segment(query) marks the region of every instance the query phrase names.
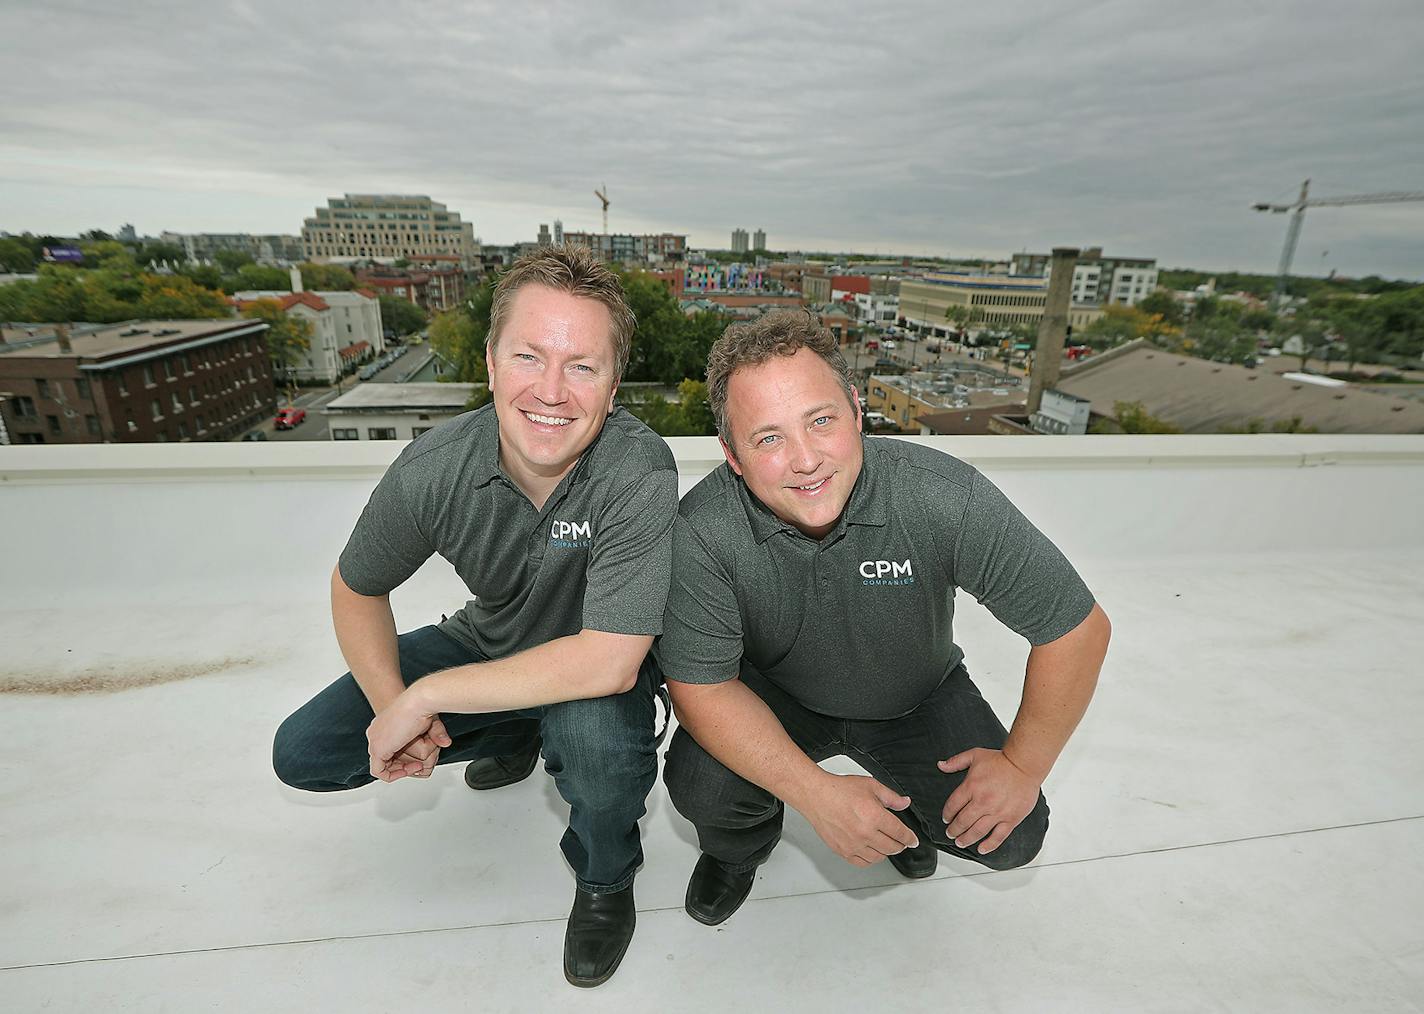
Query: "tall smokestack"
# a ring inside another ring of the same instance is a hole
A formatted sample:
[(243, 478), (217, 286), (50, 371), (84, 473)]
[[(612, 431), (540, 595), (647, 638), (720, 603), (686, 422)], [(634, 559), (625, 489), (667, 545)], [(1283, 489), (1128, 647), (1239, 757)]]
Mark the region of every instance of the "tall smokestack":
[(1067, 332), (1068, 316), (1074, 270), (1079, 252), (1078, 248), (1053, 248), (1048, 291), (1035, 354), (1027, 405), (1027, 414), (1031, 415), (1039, 410), (1044, 390), (1055, 387), (1059, 379)]
[(55, 327), (55, 335), (61, 352), (67, 354), (72, 354), (73, 350), (69, 333), (69, 328), (67, 324), (57, 324)]
[(301, 273), (299, 266), (293, 265), (290, 269), (290, 277), (291, 291), (294, 293), (300, 293), (304, 291)]

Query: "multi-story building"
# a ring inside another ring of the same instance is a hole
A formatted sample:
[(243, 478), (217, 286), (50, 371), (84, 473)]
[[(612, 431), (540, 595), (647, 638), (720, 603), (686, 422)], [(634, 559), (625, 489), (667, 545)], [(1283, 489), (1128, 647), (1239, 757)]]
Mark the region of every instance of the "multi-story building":
[(0, 330), (0, 443), (119, 443), (233, 439), (263, 420), (274, 408), (276, 394), (265, 338), (267, 325), (259, 320), (212, 320), (133, 321), (117, 324), (35, 325), (7, 326)]
[(441, 423), (462, 414), (475, 391), (485, 385), (469, 383), (417, 383), (396, 384), (364, 384), (330, 402), (322, 411), (328, 422), (331, 440), (410, 440)]
[(537, 243), (540, 247), (552, 245), (552, 235), (548, 225), (541, 223), (539, 227)]
[(767, 249), (766, 244), (766, 235), (765, 231), (761, 229), (757, 229), (753, 234), (752, 249), (760, 251)]
[(270, 235), (202, 233), (180, 233), (165, 231), (159, 236), (162, 242), (181, 247), (188, 262), (211, 261), (219, 251), (231, 251), (246, 254), (259, 263), (276, 264), (297, 263), (305, 258), (301, 237), (275, 234)]
[(584, 232), (562, 232), (563, 241), (570, 245), (585, 247), (594, 251), (602, 260), (610, 262), (639, 263), (683, 262), (686, 258), (687, 238), (682, 234), (600, 234)]
[(885, 325), (895, 324), (899, 315), (899, 296), (868, 293), (864, 294), (854, 294), (853, 299), (861, 321)]
[[(951, 306), (967, 310), (965, 325), (972, 329), (994, 328), (1023, 324), (1037, 325), (1042, 320), (1047, 293), (1047, 281), (1040, 277), (950, 274), (945, 273), (901, 280), (899, 303), (901, 317), (907, 325), (943, 337), (960, 326), (948, 315)], [(1071, 305), (1069, 311), (1069, 324), (1076, 329), (1084, 327), (1102, 315), (1102, 307), (1094, 305)]]
[(479, 252), (472, 224), (461, 220), (460, 214), (424, 195), (369, 195), (347, 194), (341, 198), (330, 198), (328, 207), (316, 209), (314, 217), (305, 219), (302, 236), (303, 248), (308, 259), (318, 262), (361, 260), (393, 261), (431, 255), (451, 255), (459, 257), (461, 266), (467, 269), (477, 264)]
[(737, 228), (732, 231), (731, 238), (731, 249), (733, 253), (742, 254), (749, 252), (749, 237), (747, 231), (741, 228)]
[(429, 313), (438, 313), (454, 308), (464, 300), (466, 291), (465, 272), (455, 266), (403, 269), (383, 267), (356, 270), (356, 277), (361, 286), (381, 294), (407, 299)]
[(308, 321), (313, 329), (309, 347), (288, 367), (290, 380), (334, 384), (339, 377), (385, 349), (379, 302), (375, 293), (369, 290), (306, 292), (298, 290), (291, 292), (251, 290), (233, 294), (232, 303), (240, 310), (264, 299), (274, 301), (288, 314)]
[(553, 225), (553, 242), (556, 246), (564, 243), (564, 234), (562, 220), (555, 219)]
[(688, 265), (685, 270), (684, 289), (702, 291), (760, 291), (764, 289), (766, 279), (761, 269), (750, 265), (740, 264), (723, 265), (714, 263)]
[[(1073, 303), (1085, 305), (1113, 304), (1134, 305), (1153, 292), (1157, 286), (1158, 272), (1155, 259), (1105, 257), (1100, 246), (1082, 250), (1075, 264), (1071, 298)], [(1009, 271), (1014, 276), (1042, 278), (1046, 282), (1051, 271), (1052, 254), (1019, 253), (1012, 256)]]

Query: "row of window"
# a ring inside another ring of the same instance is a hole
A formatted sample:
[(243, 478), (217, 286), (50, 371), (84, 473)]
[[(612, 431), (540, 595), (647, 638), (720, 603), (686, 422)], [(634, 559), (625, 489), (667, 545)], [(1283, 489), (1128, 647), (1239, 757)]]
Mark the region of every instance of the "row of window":
[[(57, 400), (61, 401), (65, 400), (65, 395), (63, 381), (58, 378), (42, 378), (35, 381), (37, 388), (37, 396), (42, 399)], [(74, 381), (78, 398), (82, 400), (89, 400), (91, 396), (90, 380), (83, 378), (79, 378)]]
[[(367, 427), (367, 440), (399, 440), (396, 427)], [(338, 441), (351, 441), (360, 440), (358, 427), (349, 427), (341, 428), (333, 427), (331, 431), (332, 439)], [(434, 427), (412, 427), (411, 436), (412, 440), (433, 428)]]

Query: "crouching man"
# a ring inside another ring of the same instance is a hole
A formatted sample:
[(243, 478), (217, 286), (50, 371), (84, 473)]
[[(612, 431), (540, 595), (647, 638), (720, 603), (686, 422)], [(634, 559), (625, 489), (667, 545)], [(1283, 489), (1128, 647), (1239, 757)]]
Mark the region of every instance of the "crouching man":
[[(675, 526), (673, 580), (658, 655), (680, 723), (667, 755), (664, 776), (674, 807), (696, 826), (702, 853), (687, 887), (686, 911), (704, 924), (720, 924), (740, 906), (780, 836), (784, 804), (796, 807), (833, 851), (857, 867), (888, 859), (906, 878), (932, 875), (939, 850), (998, 870), (1021, 866), (1037, 855), (1048, 825), (1048, 808), (1040, 788), (1092, 696), (1109, 637), (1109, 621), (1069, 562), (981, 473), (947, 454), (900, 440), (862, 437), (858, 399), (834, 337), (805, 312), (781, 312), (729, 328), (710, 353), (707, 385), (726, 461), (684, 497)], [(954, 593), (962, 587), (1031, 644), (1020, 709), (1008, 733), (973, 684), (952, 631)], [(851, 757), (874, 777), (830, 775), (816, 763), (834, 754)]]
[[(595, 986), (612, 975), (632, 938), (635, 916), (632, 882), (642, 860), (638, 821), (655, 778), (654, 699), (660, 679), (647, 654), (665, 610), (677, 489), (674, 458), (663, 440), (612, 400), (628, 358), (635, 323), (616, 276), (585, 251), (555, 246), (521, 260), (501, 280), (494, 295), (487, 359), (493, 403), (422, 434), (402, 452), (375, 489), (331, 576), (335, 633), (350, 670), (286, 720), (276, 735), (273, 764), (280, 779), (298, 788), (324, 792), (429, 775), (436, 764), (469, 762), (465, 780), (474, 788), (495, 788), (527, 776), (540, 752), (571, 812), (561, 846), (578, 882), (564, 945), (564, 973), (575, 986)], [(388, 596), (436, 552), (449, 561), (476, 598), (447, 621), (397, 635)]]

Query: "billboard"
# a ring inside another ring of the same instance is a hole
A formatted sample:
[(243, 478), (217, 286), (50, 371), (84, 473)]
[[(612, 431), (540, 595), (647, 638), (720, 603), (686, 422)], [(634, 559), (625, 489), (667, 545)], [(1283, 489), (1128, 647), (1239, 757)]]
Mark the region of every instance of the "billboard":
[(43, 247), (43, 258), (46, 262), (55, 263), (82, 263), (84, 258), (82, 251), (78, 247), (66, 246)]

